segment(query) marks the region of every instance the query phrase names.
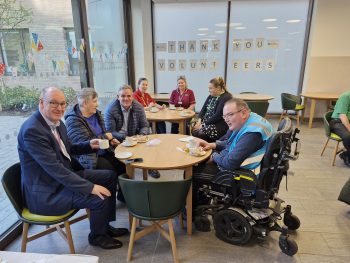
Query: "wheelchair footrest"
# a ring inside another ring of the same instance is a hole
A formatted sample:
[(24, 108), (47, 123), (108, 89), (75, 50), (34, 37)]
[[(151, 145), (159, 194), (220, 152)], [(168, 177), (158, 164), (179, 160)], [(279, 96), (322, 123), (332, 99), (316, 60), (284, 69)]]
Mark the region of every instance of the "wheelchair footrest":
[(274, 213), (269, 209), (260, 209), (252, 208), (251, 210), (247, 210), (247, 213), (255, 220), (259, 220), (267, 218)]

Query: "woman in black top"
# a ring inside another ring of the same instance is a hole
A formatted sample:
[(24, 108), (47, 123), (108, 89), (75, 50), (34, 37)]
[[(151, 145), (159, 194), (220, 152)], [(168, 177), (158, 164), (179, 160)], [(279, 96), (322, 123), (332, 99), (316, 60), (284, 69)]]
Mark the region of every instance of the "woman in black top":
[(192, 129), (192, 135), (200, 138), (205, 140), (209, 142), (213, 142), (224, 135), (227, 131), (228, 127), (223, 118), (222, 117), (223, 109), (225, 102), (232, 98), (232, 96), (226, 89), (224, 80), (220, 77), (212, 79), (209, 83), (209, 92), (210, 94), (206, 100), (199, 114), (199, 118), (198, 120)]

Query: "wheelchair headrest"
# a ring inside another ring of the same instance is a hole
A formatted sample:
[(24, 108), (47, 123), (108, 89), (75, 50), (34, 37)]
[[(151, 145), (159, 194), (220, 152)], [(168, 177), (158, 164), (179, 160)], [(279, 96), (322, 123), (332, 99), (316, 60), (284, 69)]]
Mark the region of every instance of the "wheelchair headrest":
[(282, 119), (279, 123), (277, 130), (278, 132), (287, 134), (291, 134), (293, 129), (293, 126), (291, 121), (290, 118), (286, 117)]

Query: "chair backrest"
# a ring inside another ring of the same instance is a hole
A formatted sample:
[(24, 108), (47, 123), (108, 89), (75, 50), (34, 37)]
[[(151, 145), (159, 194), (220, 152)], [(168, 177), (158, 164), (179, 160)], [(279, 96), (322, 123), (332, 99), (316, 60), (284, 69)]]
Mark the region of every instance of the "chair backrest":
[(143, 219), (150, 220), (167, 219), (175, 216), (185, 207), (187, 195), (193, 178), (177, 181), (141, 181), (129, 179), (126, 174), (119, 176), (119, 183), (121, 188), (130, 213), (136, 217)]
[(21, 215), (23, 208), (23, 203), (21, 189), (21, 168), (20, 163), (16, 163), (7, 169), (3, 175), (2, 180), (2, 184), (5, 191), (10, 201), (14, 207), (19, 216), (20, 215)]
[(326, 112), (323, 117), (323, 121), (325, 133), (327, 137), (329, 137), (331, 133), (330, 128), (329, 122), (330, 122), (332, 114), (333, 114), (333, 111), (328, 111), (330, 112)]
[(278, 190), (280, 182), (282, 179), (283, 175), (289, 168), (289, 160), (283, 160), (283, 154), (290, 153), (293, 134), (293, 126), (291, 121), (289, 118), (285, 118), (280, 121), (278, 127), (277, 132), (270, 138), (268, 146), (265, 154), (261, 164), (261, 170), (259, 178), (258, 187), (268, 192), (272, 189)]
[(246, 102), (251, 110), (253, 112), (254, 112), (263, 117), (266, 115), (269, 106), (269, 102), (267, 101), (246, 101)]
[(281, 93), (281, 98), (282, 106), (283, 110), (294, 110), (297, 104), (301, 104), (301, 98), (302, 97), (287, 93)]

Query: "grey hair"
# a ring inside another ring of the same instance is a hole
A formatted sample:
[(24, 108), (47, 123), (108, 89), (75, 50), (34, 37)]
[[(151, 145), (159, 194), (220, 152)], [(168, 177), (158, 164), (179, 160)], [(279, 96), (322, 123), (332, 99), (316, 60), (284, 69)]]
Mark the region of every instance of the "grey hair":
[(59, 88), (55, 87), (54, 87), (49, 86), (44, 88), (41, 90), (40, 97), (38, 98), (42, 99), (46, 97), (47, 93), (49, 93), (51, 91), (55, 91), (53, 90), (60, 91), (63, 93), (63, 90)]
[(225, 103), (225, 106), (229, 104), (235, 104), (237, 108), (237, 109), (242, 110), (242, 109), (246, 109), (250, 111), (250, 109), (248, 105), (244, 100), (237, 98), (233, 98), (229, 100)]
[(130, 89), (133, 94), (133, 90), (131, 86), (127, 84), (123, 84), (125, 85), (120, 86), (118, 90), (118, 95), (121, 91), (125, 90)]
[(77, 95), (76, 95), (79, 106), (82, 107), (84, 103), (84, 102), (88, 102), (98, 97), (98, 95), (94, 88), (84, 88), (77, 92)]

